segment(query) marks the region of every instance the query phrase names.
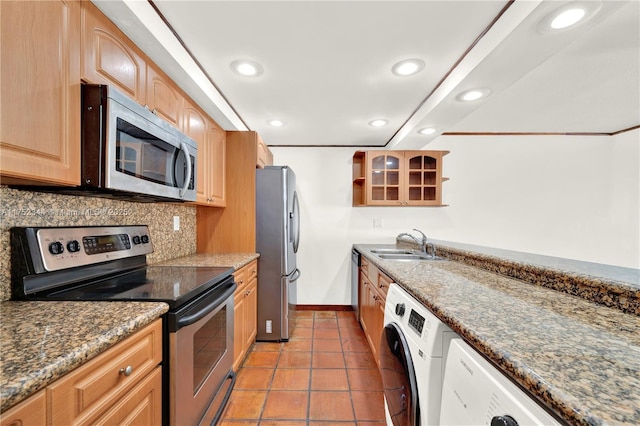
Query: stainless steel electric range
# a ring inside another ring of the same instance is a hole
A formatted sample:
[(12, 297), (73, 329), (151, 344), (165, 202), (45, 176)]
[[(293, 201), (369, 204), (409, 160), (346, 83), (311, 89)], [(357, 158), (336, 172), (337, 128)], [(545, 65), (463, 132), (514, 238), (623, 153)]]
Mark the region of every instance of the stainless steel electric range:
[(170, 425), (215, 424), (221, 415), (235, 380), (232, 368), (233, 358), (233, 293), (237, 286), (233, 278), (233, 268), (213, 267), (176, 267), (147, 265), (146, 255), (153, 252), (153, 245), (147, 226), (102, 226), (98, 227), (18, 227), (11, 229), (12, 295), (13, 299), (48, 301), (143, 301), (166, 302), (171, 307), (164, 320), (163, 393), (163, 423)]

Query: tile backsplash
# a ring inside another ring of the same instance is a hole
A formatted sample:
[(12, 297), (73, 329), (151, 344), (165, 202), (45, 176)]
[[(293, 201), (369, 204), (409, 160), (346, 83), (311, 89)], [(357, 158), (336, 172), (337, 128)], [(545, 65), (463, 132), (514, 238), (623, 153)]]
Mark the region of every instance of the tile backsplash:
[[(21, 190), (0, 186), (0, 301), (10, 300), (11, 294), (10, 236), (9, 229), (14, 226), (83, 226), (106, 225), (148, 225), (155, 252), (147, 256), (148, 263), (153, 263), (196, 253), (196, 207), (179, 203), (138, 203), (104, 198), (61, 195), (53, 193), (44, 193)], [(174, 216), (179, 216), (180, 231), (173, 231)]]

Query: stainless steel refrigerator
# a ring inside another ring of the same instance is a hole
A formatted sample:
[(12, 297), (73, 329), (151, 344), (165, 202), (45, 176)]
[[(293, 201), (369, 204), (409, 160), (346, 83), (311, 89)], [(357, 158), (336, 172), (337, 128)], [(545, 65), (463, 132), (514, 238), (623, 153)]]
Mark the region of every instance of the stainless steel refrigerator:
[(288, 166), (268, 166), (256, 171), (256, 248), (260, 256), (258, 260), (258, 304), (257, 308), (258, 322), (257, 341), (288, 341), (292, 327), (293, 313), (297, 302), (296, 281), (301, 275), (296, 263), (296, 255), (299, 243), (300, 227), (299, 205), (296, 190), (296, 181), (294, 172)]

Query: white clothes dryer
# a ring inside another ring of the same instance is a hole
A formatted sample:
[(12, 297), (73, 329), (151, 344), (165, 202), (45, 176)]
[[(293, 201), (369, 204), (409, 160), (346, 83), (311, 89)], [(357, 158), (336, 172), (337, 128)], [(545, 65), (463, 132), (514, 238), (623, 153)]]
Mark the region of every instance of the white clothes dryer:
[(447, 366), (443, 384), (440, 425), (447, 426), (489, 425), (491, 426), (560, 425), (558, 421), (548, 413), (521, 389), (512, 382), (464, 341), (458, 338), (452, 340), (448, 351)]
[(440, 417), (441, 389), (448, 343), (457, 335), (407, 292), (393, 282), (389, 288), (385, 305), (384, 324), (380, 345), (380, 366), (385, 398), (385, 409), (388, 426), (416, 426), (437, 425)]

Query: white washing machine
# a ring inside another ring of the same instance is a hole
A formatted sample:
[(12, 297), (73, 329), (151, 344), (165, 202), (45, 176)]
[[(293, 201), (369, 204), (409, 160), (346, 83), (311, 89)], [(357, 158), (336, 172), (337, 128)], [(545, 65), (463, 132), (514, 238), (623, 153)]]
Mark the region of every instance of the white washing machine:
[(490, 426), (559, 425), (561, 424), (544, 410), (522, 390), (515, 385), (491, 364), (460, 338), (451, 340), (446, 362), (447, 368), (444, 376), (440, 417), (440, 424), (445, 426), (492, 425)]
[(387, 294), (384, 318), (384, 327), (381, 338), (379, 355), (381, 373), (385, 396), (385, 408), (388, 426), (415, 426), (438, 425), (440, 416), (441, 389), (448, 343), (457, 335), (408, 293), (396, 284), (391, 284)]

